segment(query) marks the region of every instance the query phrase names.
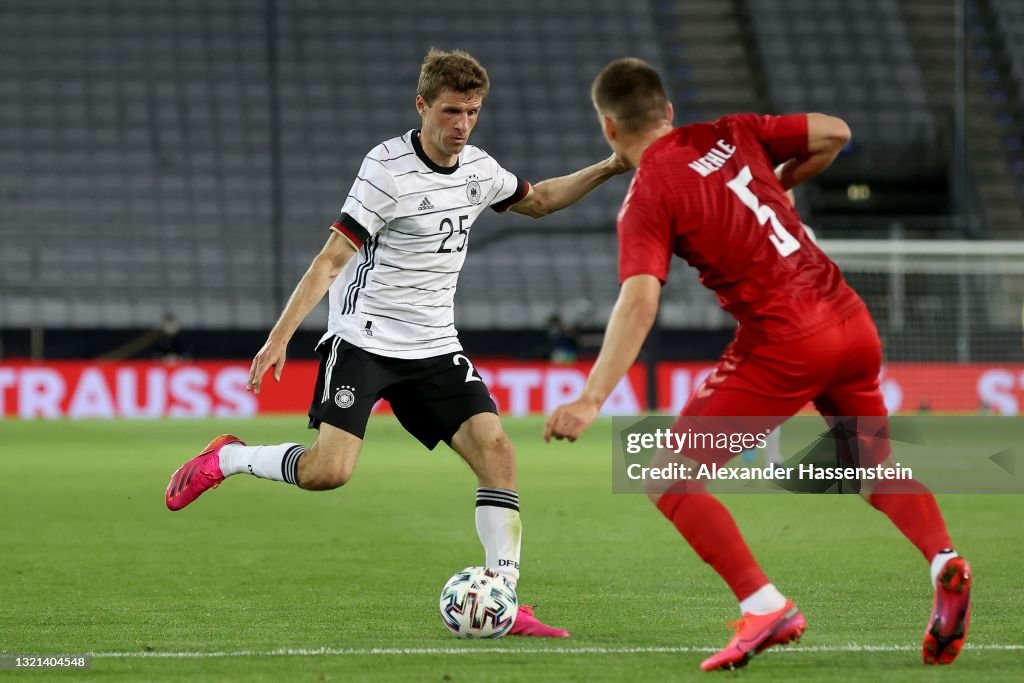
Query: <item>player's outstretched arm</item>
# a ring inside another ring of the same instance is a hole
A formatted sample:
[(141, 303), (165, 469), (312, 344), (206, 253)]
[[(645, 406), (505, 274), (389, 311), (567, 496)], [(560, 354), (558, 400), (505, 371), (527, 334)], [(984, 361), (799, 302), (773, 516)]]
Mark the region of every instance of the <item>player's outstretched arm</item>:
[(613, 154), (605, 160), (579, 170), (571, 174), (542, 181), (531, 187), (526, 197), (516, 204), (510, 207), (512, 211), (535, 218), (539, 218), (572, 205), (610, 178), (630, 169), (625, 162)]
[(246, 388), (260, 394), (263, 377), (270, 368), (274, 368), (274, 379), (279, 382), (285, 365), (287, 344), (301, 323), (323, 297), (348, 260), (357, 252), (354, 245), (342, 235), (332, 232), (320, 253), (316, 256), (291, 295), (281, 315), (268, 336), (267, 340), (252, 362)]
[(548, 443), (551, 438), (575, 441), (596, 419), (604, 402), (635, 361), (656, 318), (659, 305), (661, 282), (653, 275), (642, 274), (629, 277), (623, 283), (607, 327), (598, 359), (592, 369), (580, 398), (575, 401), (558, 407), (547, 420), (543, 439)]
[(782, 167), (777, 175), (784, 188), (788, 190), (815, 176), (828, 167), (851, 138), (851, 132), (846, 122), (839, 118), (817, 113), (808, 113), (807, 117), (808, 139), (808, 151), (806, 155), (789, 160)]

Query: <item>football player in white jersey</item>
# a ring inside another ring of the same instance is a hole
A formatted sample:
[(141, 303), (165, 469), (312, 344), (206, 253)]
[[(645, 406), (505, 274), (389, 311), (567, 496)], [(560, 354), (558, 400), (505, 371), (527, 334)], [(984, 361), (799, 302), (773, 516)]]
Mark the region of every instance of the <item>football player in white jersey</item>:
[[(178, 511), (232, 474), (245, 473), (313, 490), (334, 489), (349, 481), (359, 456), (369, 412), (377, 399), (386, 398), (403, 426), (430, 449), (442, 440), (463, 457), (478, 478), (475, 519), (487, 567), (499, 572), (515, 586), (519, 577), (521, 529), (513, 447), (503, 429), (488, 390), (461, 347), (454, 324), (452, 303), (472, 224), (486, 208), (540, 217), (574, 204), (597, 186), (627, 168), (614, 156), (570, 174), (531, 185), (504, 169), (484, 151), (467, 144), (490, 86), (487, 73), (473, 57), (461, 51), (443, 52), (431, 49), (422, 64), (415, 103), (421, 120), (420, 128), (379, 144), (366, 156), (327, 242), (302, 278), (251, 366), (248, 388), (259, 394), (264, 376), (270, 369), (278, 381), (285, 367), (287, 343), (308, 314), (329, 291), (330, 312), (327, 332), (317, 347), (322, 360), (309, 412), (310, 426), (320, 431), (309, 449), (294, 443), (250, 447), (233, 435), (221, 435), (174, 473), (164, 496), (169, 509)], [(521, 606), (510, 634), (567, 638), (568, 632), (540, 623), (529, 607)]]

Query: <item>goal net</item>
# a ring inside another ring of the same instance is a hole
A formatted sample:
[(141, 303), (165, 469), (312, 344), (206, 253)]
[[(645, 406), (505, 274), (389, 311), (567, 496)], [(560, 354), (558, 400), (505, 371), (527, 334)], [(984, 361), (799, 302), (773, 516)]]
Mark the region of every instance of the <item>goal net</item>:
[(917, 411), (1018, 413), (1024, 374), (1024, 336), (1022, 332), (1022, 303), (1024, 299), (1024, 243), (905, 240), (823, 240), (822, 249), (840, 266), (846, 278), (868, 304), (881, 336), (887, 365), (882, 382), (890, 408), (900, 412)]
[[(845, 277), (867, 303), (878, 328), (886, 358), (881, 383), (890, 412), (968, 412), (1019, 413), (1024, 399), (1024, 334), (1022, 330), (1022, 304), (1024, 300), (1024, 242), (912, 240), (835, 240), (822, 240), (820, 246), (841, 268)], [(665, 289), (661, 322), (666, 328), (727, 327), (736, 324), (719, 309), (712, 296), (700, 287), (695, 275), (677, 268)]]
[(847, 280), (865, 300), (874, 317), (884, 344), (887, 359), (891, 361), (945, 361), (957, 363), (1022, 360), (1022, 338), (1021, 308), (1024, 295), (1024, 242), (994, 242), (876, 240), (833, 240), (822, 242), (821, 247), (841, 268)]

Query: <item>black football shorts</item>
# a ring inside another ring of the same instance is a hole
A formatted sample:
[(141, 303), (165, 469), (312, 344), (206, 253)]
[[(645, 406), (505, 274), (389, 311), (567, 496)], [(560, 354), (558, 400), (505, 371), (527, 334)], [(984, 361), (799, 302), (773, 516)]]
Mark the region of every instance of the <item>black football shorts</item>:
[(498, 413), (488, 389), (465, 354), (461, 351), (422, 359), (401, 359), (372, 354), (334, 335), (323, 341), (316, 349), (321, 358), (316, 385), (309, 412), (309, 427), (318, 429), (323, 422), (362, 438), (373, 405), (381, 398), (387, 400), (403, 427), (428, 448), (433, 449), (441, 440), (448, 444), (463, 422), (479, 413)]

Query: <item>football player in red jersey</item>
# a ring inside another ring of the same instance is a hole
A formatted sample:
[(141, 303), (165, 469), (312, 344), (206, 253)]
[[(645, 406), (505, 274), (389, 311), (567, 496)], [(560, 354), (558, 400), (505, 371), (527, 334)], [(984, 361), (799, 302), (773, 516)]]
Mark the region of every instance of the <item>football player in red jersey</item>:
[[(887, 414), (878, 381), (882, 357), (880, 339), (863, 301), (845, 282), (838, 268), (809, 238), (785, 192), (826, 169), (851, 137), (844, 121), (821, 114), (725, 116), (717, 121), (672, 127), (673, 112), (656, 69), (638, 59), (622, 59), (608, 65), (595, 79), (591, 93), (605, 137), (614, 152), (637, 170), (618, 216), (620, 292), (598, 357), (580, 399), (559, 407), (546, 422), (544, 438), (576, 440), (596, 418), (603, 402), (635, 360), (658, 312), (660, 292), (674, 254), (698, 269), (702, 283), (715, 292), (720, 303), (740, 323), (735, 336), (712, 373), (683, 408), (677, 428), (683, 432), (685, 421), (714, 416), (761, 416), (766, 431), (811, 402), (836, 430), (844, 426), (836, 417), (871, 418), (886, 431)], [(739, 601), (742, 617), (728, 646), (702, 663), (703, 670), (737, 668), (768, 647), (797, 640), (807, 626), (802, 613), (766, 578), (725, 507), (697, 479), (647, 487), (650, 498), (697, 552), (727, 583)], [(961, 650), (969, 621), (970, 568), (953, 549), (944, 521), (932, 494), (915, 480), (863, 481), (859, 493), (885, 514), (930, 562), (935, 601), (922, 646), (925, 663), (949, 664)], [(857, 430), (853, 437), (874, 465), (889, 460), (887, 432)], [(724, 463), (733, 453), (685, 454), (701, 463)]]

